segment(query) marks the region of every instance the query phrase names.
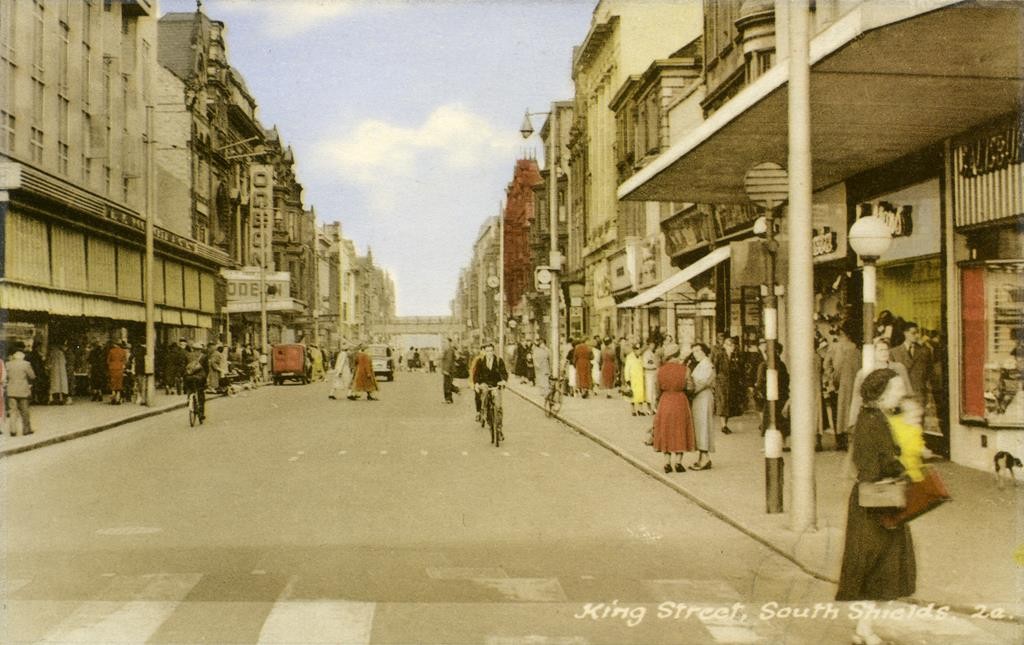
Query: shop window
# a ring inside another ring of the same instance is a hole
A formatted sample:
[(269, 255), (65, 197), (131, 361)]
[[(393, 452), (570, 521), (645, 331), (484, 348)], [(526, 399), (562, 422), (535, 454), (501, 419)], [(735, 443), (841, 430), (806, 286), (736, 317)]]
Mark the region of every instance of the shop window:
[(983, 264), (963, 267), (961, 273), (961, 295), (963, 305), (961, 415), (964, 421), (982, 422), (991, 427), (1024, 427), (1024, 262), (990, 262)]

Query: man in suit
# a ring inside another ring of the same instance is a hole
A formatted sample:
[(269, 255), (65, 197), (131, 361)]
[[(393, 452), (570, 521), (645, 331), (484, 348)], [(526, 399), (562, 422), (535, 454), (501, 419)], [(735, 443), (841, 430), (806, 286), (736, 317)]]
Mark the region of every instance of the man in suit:
[(904, 342), (899, 346), (893, 349), (891, 353), (893, 360), (902, 364), (906, 367), (912, 389), (923, 405), (926, 403), (926, 397), (931, 375), (933, 359), (931, 348), (926, 344), (921, 342), (921, 335), (918, 325), (913, 322), (906, 322), (904, 328)]
[(449, 404), (453, 403), (452, 395), (455, 389), (453, 383), (457, 347), (452, 339), (448, 338), (446, 341), (446, 346), (441, 359), (441, 369), (443, 377), (443, 390), (444, 402)]

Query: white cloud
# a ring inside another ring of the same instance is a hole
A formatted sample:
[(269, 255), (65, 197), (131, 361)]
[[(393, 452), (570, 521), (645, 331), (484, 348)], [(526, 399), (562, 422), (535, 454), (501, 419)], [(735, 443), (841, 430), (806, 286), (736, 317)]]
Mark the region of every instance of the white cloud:
[[(405, 127), (378, 120), (366, 120), (344, 136), (322, 142), (316, 155), (319, 164), (332, 166), (348, 181), (360, 184), (368, 191), (371, 204), (383, 211), (393, 210), (396, 196), (411, 185), (422, 185), (437, 182), (447, 184), (454, 192), (465, 190), (464, 178), (477, 172), (493, 162), (508, 164), (515, 153), (519, 139), (515, 133), (501, 132), (482, 117), (457, 104), (438, 106), (418, 127)], [(462, 176), (457, 182), (453, 182), (454, 176)]]
[(459, 268), (468, 260), (481, 221), (496, 213), (507, 182), (511, 180), (515, 157), (523, 151), (521, 138), (515, 130), (507, 132), (492, 125), (487, 119), (458, 104), (440, 105), (419, 124), (410, 126), (374, 119), (363, 121), (348, 131), (320, 142), (309, 161), (317, 185), (328, 186), (349, 197), (350, 208), (336, 214), (360, 247), (372, 243), (375, 260), (391, 268), (398, 289), (400, 314), (443, 313), (454, 294)]
[(286, 39), (299, 35), (324, 24), (349, 15), (359, 8), (359, 3), (346, 0), (221, 0), (217, 5), (217, 11), (226, 13), (245, 14), (256, 17), (265, 36), (276, 39)]

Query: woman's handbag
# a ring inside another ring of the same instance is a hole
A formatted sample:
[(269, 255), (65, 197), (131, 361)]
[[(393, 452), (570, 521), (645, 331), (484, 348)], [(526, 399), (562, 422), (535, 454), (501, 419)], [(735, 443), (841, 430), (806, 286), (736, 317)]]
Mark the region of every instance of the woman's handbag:
[(901, 509), (905, 507), (907, 502), (907, 481), (902, 478), (888, 478), (873, 482), (859, 482), (858, 487), (858, 499), (860, 507), (869, 508), (894, 508)]
[(935, 508), (952, 499), (944, 483), (934, 468), (924, 468), (925, 480), (918, 482), (911, 482), (906, 493), (906, 504), (904, 508), (897, 512), (884, 515), (880, 520), (881, 525), (887, 528), (895, 528)]

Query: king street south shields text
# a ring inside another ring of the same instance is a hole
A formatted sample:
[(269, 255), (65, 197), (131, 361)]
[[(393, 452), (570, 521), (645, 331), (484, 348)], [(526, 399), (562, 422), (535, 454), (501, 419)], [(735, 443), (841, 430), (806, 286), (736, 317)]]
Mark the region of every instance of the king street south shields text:
[[(835, 603), (827, 602), (804, 606), (793, 606), (776, 602), (766, 602), (757, 607), (756, 620), (769, 621), (779, 619), (834, 620), (840, 619), (843, 608), (842, 617), (855, 620), (865, 617), (899, 619), (931, 619), (942, 620), (948, 616), (949, 606), (907, 606), (887, 604), (880, 607), (873, 602)], [(634, 627), (646, 620), (649, 610), (653, 609), (655, 618), (662, 620), (690, 620), (732, 622), (745, 622), (748, 618), (745, 605), (738, 602), (727, 605), (692, 605), (680, 602), (665, 601), (655, 606), (641, 605), (620, 605), (618, 599), (605, 603), (587, 603), (573, 617), (577, 619), (604, 620), (622, 620), (627, 626)]]

